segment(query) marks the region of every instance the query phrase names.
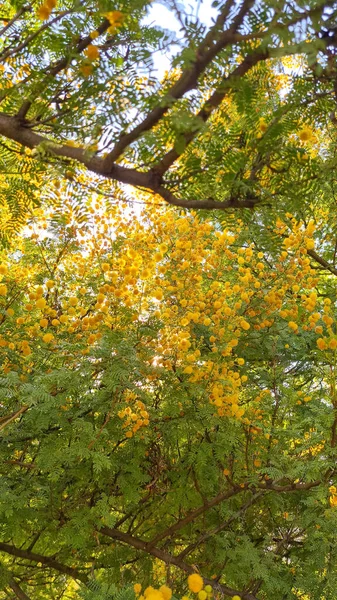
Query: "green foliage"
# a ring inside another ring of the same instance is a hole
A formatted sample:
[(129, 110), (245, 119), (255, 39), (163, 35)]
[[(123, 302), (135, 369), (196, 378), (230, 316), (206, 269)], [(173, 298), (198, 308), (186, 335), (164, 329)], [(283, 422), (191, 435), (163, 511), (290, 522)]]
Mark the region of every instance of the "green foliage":
[[(335, 600), (337, 503), (336, 478), (336, 262), (336, 6), (330, 2), (230, 2), (213, 2), (218, 15), (213, 24), (204, 23), (194, 6), (166, 1), (161, 4), (179, 21), (179, 32), (168, 31), (153, 23), (151, 4), (144, 0), (50, 1), (42, 5), (6, 1), (1, 5), (0, 220), (0, 436), (0, 598), (111, 600), (134, 600), (133, 582), (156, 586), (169, 581), (178, 597), (186, 592), (186, 576), (192, 569), (211, 582), (215, 594), (247, 600), (287, 599)], [(170, 62), (168, 73), (157, 72), (158, 55)]]

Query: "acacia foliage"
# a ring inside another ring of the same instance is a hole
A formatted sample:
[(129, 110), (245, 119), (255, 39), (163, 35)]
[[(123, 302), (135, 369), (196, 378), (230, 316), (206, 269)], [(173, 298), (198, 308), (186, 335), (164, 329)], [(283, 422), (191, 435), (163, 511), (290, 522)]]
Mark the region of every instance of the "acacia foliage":
[[(216, 16), (208, 29), (200, 20), (193, 9), (167, 1), (164, 6), (179, 20), (180, 31), (175, 33), (164, 31), (144, 20), (150, 9), (148, 2), (141, 0), (113, 3), (109, 0), (70, 2), (47, 0), (44, 4), (4, 3), (1, 8), (3, 20), (1, 61), (0, 159), (3, 165), (2, 228), (4, 238), (17, 228), (29, 210), (46, 195), (45, 186), (50, 175), (80, 184), (77, 191), (79, 209), (85, 217), (85, 193), (83, 177), (91, 173), (96, 186), (104, 183), (106, 191), (119, 199), (129, 193), (120, 184), (141, 188), (171, 204), (182, 207), (226, 210), (245, 207), (266, 214), (270, 205), (277, 209), (294, 200), (298, 205), (298, 185), (303, 203), (313, 182), (320, 186), (334, 167), (334, 141), (329, 142), (327, 152), (320, 156), (323, 168), (315, 172), (307, 165), (298, 166), (298, 145), (295, 138), (288, 143), (289, 133), (309, 123), (335, 130), (335, 33), (336, 7), (333, 1), (288, 2), (251, 0), (215, 2)], [(163, 76), (157, 77), (152, 58), (168, 49), (172, 68)], [(282, 59), (296, 56), (295, 64), (288, 66)]]
[(276, 247), (256, 243), (247, 224), (233, 214), (221, 224), (214, 218), (200, 220), (197, 214), (179, 215), (175, 209), (151, 206), (138, 215), (116, 207), (112, 217), (96, 199), (91, 223), (77, 225), (70, 203), (62, 208), (67, 225), (52, 224), (52, 216), (36, 217), (30, 231), (11, 252), (3, 251), (1, 291), (1, 428), (2, 438), (1, 523), (2, 584), (7, 590), (12, 577), (33, 599), (71, 591), (70, 579), (90, 584), (94, 573), (99, 585), (162, 582), (169, 571), (177, 593), (185, 575), (196, 569), (224, 595), (263, 599), (276, 592), (286, 597), (333, 598), (335, 582), (334, 534), (336, 525), (335, 463), (336, 431), (335, 363), (336, 353), (334, 286), (327, 275), (320, 275), (308, 255), (314, 243), (315, 224), (299, 222), (290, 214), (269, 234)]

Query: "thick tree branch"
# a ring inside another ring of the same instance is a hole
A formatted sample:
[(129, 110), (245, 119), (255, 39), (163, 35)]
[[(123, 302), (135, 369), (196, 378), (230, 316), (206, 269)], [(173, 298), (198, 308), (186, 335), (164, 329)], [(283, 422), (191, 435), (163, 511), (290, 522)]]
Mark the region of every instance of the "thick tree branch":
[(4, 552), (13, 556), (25, 559), (29, 561), (38, 563), (39, 562), (48, 567), (54, 569), (59, 572), (67, 575), (71, 577), (76, 580), (82, 581), (84, 583), (88, 582), (88, 578), (85, 574), (81, 573), (75, 568), (64, 565), (53, 558), (18, 548), (16, 546), (1, 542), (0, 543), (0, 552)]
[[(219, 87), (213, 93), (196, 116), (198, 118), (205, 123), (231, 90), (235, 81), (242, 77), (254, 66), (260, 62), (269, 58), (269, 53), (266, 51), (247, 55), (238, 67), (227, 77), (223, 81)], [(179, 157), (182, 153), (173, 148), (161, 159), (157, 166), (153, 167), (153, 171), (161, 175), (165, 173)], [(194, 139), (198, 132), (195, 131), (189, 132), (184, 135), (184, 150)]]
[[(145, 552), (159, 559), (168, 565), (174, 565), (185, 572), (190, 574), (195, 572), (195, 568), (176, 557), (165, 551), (149, 545), (149, 544), (129, 534), (120, 531), (116, 529), (103, 526), (99, 531), (102, 534), (115, 540), (120, 541), (134, 548)], [(258, 600), (255, 596), (249, 593), (235, 590), (225, 585), (221, 585), (215, 582), (214, 580), (203, 577), (204, 583), (212, 586), (217, 591), (227, 596), (231, 597), (238, 595), (244, 600)]]
[(110, 178), (129, 185), (146, 189), (160, 195), (165, 201), (172, 205), (184, 208), (197, 208), (226, 210), (229, 208), (253, 208), (258, 201), (254, 199), (223, 202), (208, 199), (204, 201), (182, 200), (178, 198), (162, 185), (158, 183), (158, 178), (154, 172), (145, 173), (118, 165), (111, 166), (107, 169), (104, 159), (93, 155), (82, 148), (58, 144), (47, 138), (22, 125), (18, 119), (0, 112), (0, 134), (29, 148), (34, 149), (42, 145), (45, 151), (51, 155), (66, 158), (77, 161), (96, 174), (106, 178)]
[[(110, 166), (123, 154), (124, 150), (144, 133), (153, 128), (168, 111), (176, 101), (182, 98), (188, 92), (198, 87), (198, 79), (205, 71), (207, 67), (221, 51), (231, 44), (238, 43), (246, 39), (261, 39), (265, 38), (276, 30), (283, 30), (311, 17), (321, 16), (325, 6), (331, 6), (335, 3), (331, 0), (324, 5), (307, 10), (282, 23), (277, 22), (273, 17), (269, 25), (263, 32), (258, 32), (245, 36), (237, 33), (246, 16), (255, 4), (255, 0), (244, 0), (230, 27), (223, 32), (220, 31), (224, 25), (234, 3), (229, 0), (225, 4), (214, 25), (195, 51), (196, 58), (191, 67), (185, 69), (178, 80), (168, 91), (160, 106), (155, 107), (145, 118), (142, 122), (128, 133), (122, 135), (106, 159), (106, 166)], [(267, 58), (272, 55), (272, 51), (278, 55), (280, 48), (271, 48), (271, 53), (266, 50)], [(224, 96), (218, 101), (216, 90), (213, 100), (217, 103), (214, 107), (219, 105)], [(294, 53), (290, 48), (285, 47), (285, 54)], [(202, 117), (203, 110), (202, 108), (198, 116)], [(207, 109), (206, 114), (208, 119), (209, 113)], [(188, 143), (194, 138), (194, 134)]]
[(148, 130), (152, 129), (167, 112), (174, 102), (181, 98), (188, 92), (197, 87), (198, 79), (219, 52), (232, 43), (236, 41), (235, 34), (240, 26), (245, 16), (251, 7), (255, 2), (255, 0), (244, 0), (242, 6), (234, 20), (232, 26), (219, 36), (219, 30), (223, 25), (233, 4), (233, 1), (226, 2), (214, 25), (199, 46), (195, 51), (196, 58), (191, 67), (185, 69), (176, 83), (170, 88), (166, 94), (166, 99), (162, 100), (161, 105), (154, 108), (141, 123), (128, 133), (122, 136), (106, 159), (106, 167), (109, 168), (121, 155), (126, 148)]
[(222, 210), (225, 210), (233, 208), (246, 208), (253, 209), (259, 202), (259, 200), (254, 198), (241, 200), (239, 199), (232, 199), (225, 201), (217, 201), (211, 198), (203, 200), (185, 200), (178, 198), (163, 186), (159, 186), (155, 191), (170, 205), (190, 209)]

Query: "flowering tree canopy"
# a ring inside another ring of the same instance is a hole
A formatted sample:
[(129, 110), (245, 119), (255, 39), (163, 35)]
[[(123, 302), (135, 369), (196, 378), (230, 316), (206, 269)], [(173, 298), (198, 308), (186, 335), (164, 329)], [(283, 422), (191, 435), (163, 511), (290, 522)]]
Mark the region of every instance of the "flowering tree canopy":
[[(337, 503), (336, 278), (337, 273), (336, 150), (336, 2), (214, 1), (214, 19), (209, 26), (199, 19), (197, 9), (171, 0), (161, 3), (179, 22), (175, 33), (151, 24), (151, 5), (140, 0), (75, 2), (48, 0), (44, 4), (4, 2), (0, 8), (2, 18), (0, 144), (1, 175), (0, 218), (2, 241), (0, 252), (0, 599), (170, 600), (173, 593), (186, 599), (207, 600), (212, 597), (252, 600), (282, 599), (335, 600)], [(157, 76), (153, 65), (158, 53), (172, 61), (168, 71)]]

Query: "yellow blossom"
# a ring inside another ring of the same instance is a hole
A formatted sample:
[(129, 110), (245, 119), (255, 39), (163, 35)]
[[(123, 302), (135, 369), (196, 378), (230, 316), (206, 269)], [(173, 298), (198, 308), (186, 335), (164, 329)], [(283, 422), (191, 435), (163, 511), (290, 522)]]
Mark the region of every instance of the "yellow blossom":
[(195, 593), (198, 593), (203, 587), (203, 581), (202, 577), (199, 574), (196, 573), (192, 574), (188, 577), (188, 586), (191, 591)]
[(99, 51), (98, 47), (92, 44), (90, 44), (87, 48), (85, 52), (86, 57), (91, 61), (98, 59), (99, 55)]

